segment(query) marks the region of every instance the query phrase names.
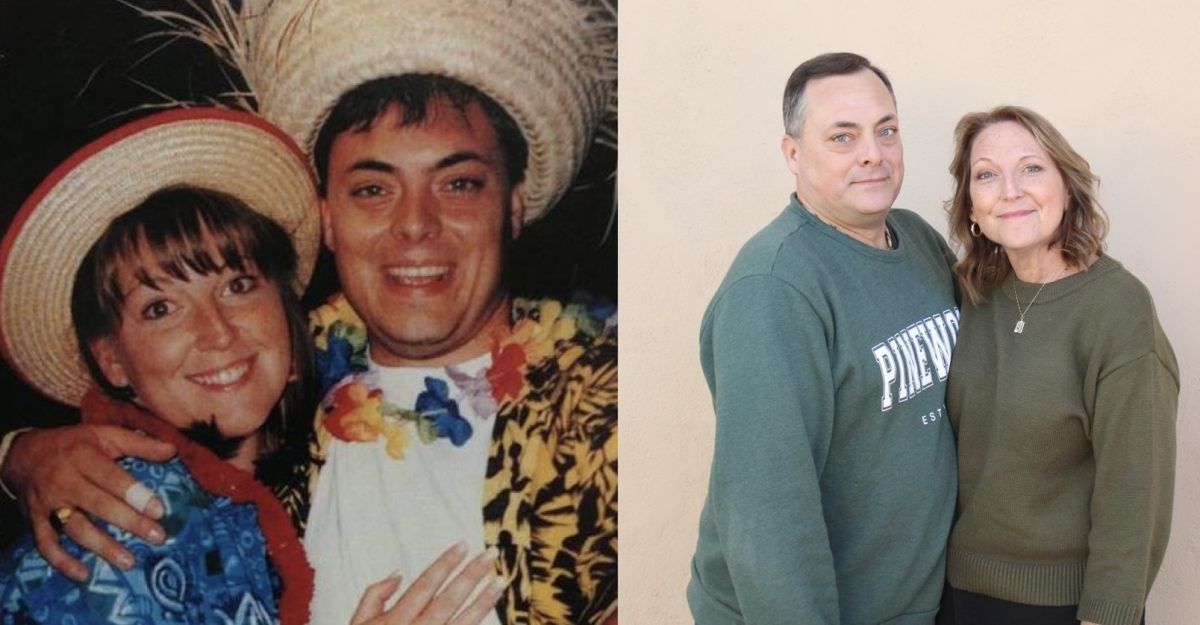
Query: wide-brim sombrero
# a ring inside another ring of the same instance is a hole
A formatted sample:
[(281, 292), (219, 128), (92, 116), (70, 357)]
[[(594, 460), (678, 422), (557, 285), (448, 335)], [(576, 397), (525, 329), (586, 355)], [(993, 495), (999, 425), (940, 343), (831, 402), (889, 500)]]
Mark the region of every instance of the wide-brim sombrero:
[(225, 53), (242, 72), (257, 103), (258, 112), (285, 130), (310, 154), (320, 128), (339, 98), (359, 84), (378, 78), (411, 73), (442, 75), (469, 84), (495, 100), (514, 118), (530, 147), (523, 189), (527, 222), (537, 219), (563, 195), (586, 157), (595, 129), (604, 116), (615, 79), (615, 16), (579, 0), (246, 0), (238, 17), (240, 40)]
[(297, 291), (302, 291), (310, 277), (319, 248), (320, 232), (314, 181), (305, 155), (287, 135), (255, 114), (214, 108), (190, 108), (158, 113), (116, 129), (85, 146), (59, 165), (22, 205), (0, 244), (0, 352), (24, 380), (52, 398), (76, 406), (91, 383), (72, 329), (70, 301), (75, 274), (85, 255), (112, 219), (135, 207), (153, 191), (182, 183), (227, 193), (279, 223), (291, 236), (298, 255)]

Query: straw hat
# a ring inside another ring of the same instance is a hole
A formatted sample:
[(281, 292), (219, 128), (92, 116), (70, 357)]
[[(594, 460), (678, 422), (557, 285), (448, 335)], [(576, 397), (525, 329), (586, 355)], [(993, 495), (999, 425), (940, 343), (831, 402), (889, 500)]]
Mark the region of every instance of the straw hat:
[(155, 114), (112, 131), (76, 152), (55, 169), (22, 205), (0, 244), (0, 353), (29, 384), (59, 401), (76, 405), (92, 383), (79, 354), (72, 327), (70, 303), (74, 277), (82, 259), (112, 219), (135, 207), (152, 192), (171, 185), (184, 184), (221, 191), (243, 200), (251, 208), (277, 221), (292, 236), (298, 255), (298, 292), (311, 275), (319, 247), (319, 218), (315, 208), (316, 190), (305, 156), (287, 136), (257, 116), (248, 113), (210, 108), (195, 108)]
[(224, 2), (215, 2), (207, 22), (181, 15), (145, 10), (146, 15), (173, 25), (175, 32), (202, 41), (239, 70), (250, 89), (241, 100), (255, 99), (258, 112), (287, 132), (311, 155), (318, 131), (339, 98), (354, 87), (374, 79), (409, 73), (438, 74), (471, 85), (495, 100), (515, 119), (529, 145), (529, 160), (525, 174), (526, 222), (538, 218), (562, 196), (584, 160), (596, 128), (616, 97), (611, 91), (616, 78), (615, 4), (599, 0), (245, 0), (237, 13)]

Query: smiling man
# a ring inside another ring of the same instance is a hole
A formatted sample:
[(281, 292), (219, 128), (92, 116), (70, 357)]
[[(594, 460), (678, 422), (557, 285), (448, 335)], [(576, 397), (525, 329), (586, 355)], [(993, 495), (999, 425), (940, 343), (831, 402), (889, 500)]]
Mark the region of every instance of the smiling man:
[[(347, 95), (328, 121), (317, 146), (324, 195), (321, 203), (326, 246), (334, 252), (341, 281), (356, 310), (366, 319), (375, 358), (388, 365), (443, 365), (489, 352), (491, 335), (508, 325), (509, 309), (502, 284), (506, 246), (521, 232), (525, 204), (521, 193), (526, 147), (514, 123), (498, 106), (467, 86), (446, 79), (410, 76), (368, 83)], [(374, 109), (353, 104), (360, 99), (384, 108), (374, 119), (351, 119), (349, 111)], [(506, 144), (515, 144), (506, 156), (497, 125), (503, 126)], [(406, 93), (426, 95), (427, 99), (403, 98)]]
[(498, 612), (483, 622), (592, 623), (615, 609), (616, 335), (579, 305), (512, 299), (505, 281), (507, 250), (523, 227), (526, 210), (524, 187), (529, 148), (515, 120), (493, 100), (468, 84), (441, 76), (406, 74), (369, 81), (342, 96), (317, 135), (313, 161), (317, 162), (325, 243), (333, 251), (344, 294), (314, 313), (319, 362), (328, 381), (330, 370), (352, 372), (327, 390), (318, 422), (320, 468), (308, 517), (306, 545), (317, 572), (313, 611), (314, 622), (345, 622), (367, 585), (394, 570), (420, 571), (455, 542), (498, 549), (497, 572), (509, 589)]
[(697, 624), (852, 624), (931, 625), (936, 614), (943, 585), (944, 552), (955, 503), (955, 449), (942, 397), (959, 320), (950, 271), (955, 258), (940, 236), (912, 212), (891, 208), (903, 182), (903, 151), (896, 105), (887, 75), (859, 55), (836, 53), (817, 56), (796, 68), (785, 87), (783, 156), (796, 181), (789, 207), (742, 248), (704, 315), (701, 331), (701, 363), (712, 394), (717, 424), (711, 475), (687, 597)]

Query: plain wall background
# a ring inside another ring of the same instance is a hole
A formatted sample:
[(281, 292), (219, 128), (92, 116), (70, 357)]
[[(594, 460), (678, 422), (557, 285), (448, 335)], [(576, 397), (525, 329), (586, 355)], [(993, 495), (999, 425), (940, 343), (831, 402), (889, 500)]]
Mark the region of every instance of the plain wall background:
[(733, 3), (658, 0), (624, 5), (621, 16), (620, 298), (622, 302), (622, 426), (621, 615), (630, 624), (691, 623), (684, 597), (700, 508), (706, 492), (714, 426), (710, 398), (698, 365), (698, 329), (703, 310), (741, 244), (783, 209), (794, 183), (780, 156), (782, 89), (793, 67), (821, 52), (844, 50), (863, 54), (888, 73), (895, 87), (906, 157), (906, 179), (896, 205), (914, 209), (945, 234), (944, 202), (953, 189), (949, 173), (953, 127), (962, 114), (1004, 103), (1025, 105), (1049, 117), (1101, 177), (1100, 197), (1112, 220), (1107, 249), (1150, 288), (1182, 369), (1176, 493), (1171, 543), (1148, 604), (1149, 624), (1189, 625), (1200, 621), (1200, 483), (1200, 293), (1200, 86), (1197, 81), (1199, 4), (1193, 0), (987, 3), (938, 0), (914, 3), (867, 1), (852, 3), (751, 0)]

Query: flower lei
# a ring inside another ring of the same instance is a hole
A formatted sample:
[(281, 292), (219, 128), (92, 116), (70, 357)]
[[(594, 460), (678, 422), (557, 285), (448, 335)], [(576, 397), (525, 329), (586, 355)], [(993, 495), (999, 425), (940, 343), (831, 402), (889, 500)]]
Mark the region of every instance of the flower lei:
[[(453, 445), (462, 446), (473, 435), (473, 427), (460, 413), (457, 402), (450, 398), (447, 380), (430, 376), (425, 377), (425, 390), (418, 395), (414, 408), (403, 408), (387, 400), (377, 373), (368, 368), (366, 326), (341, 293), (311, 313), (318, 378), (323, 396), (317, 430), (347, 442), (370, 442), (384, 438), (388, 456), (402, 461), (413, 431), (425, 445), (439, 438), (448, 438)], [(581, 298), (566, 305), (553, 299), (514, 299), (512, 306), (513, 325), (509, 331), (491, 335), (491, 365), (475, 377), (452, 365), (445, 368), (446, 376), (461, 389), (477, 415), (485, 420), (496, 413), (502, 403), (520, 398), (525, 387), (526, 372), (553, 357), (564, 367), (581, 355), (585, 347), (576, 343), (560, 350), (565, 341), (582, 336), (591, 338), (616, 327), (616, 306)]]

